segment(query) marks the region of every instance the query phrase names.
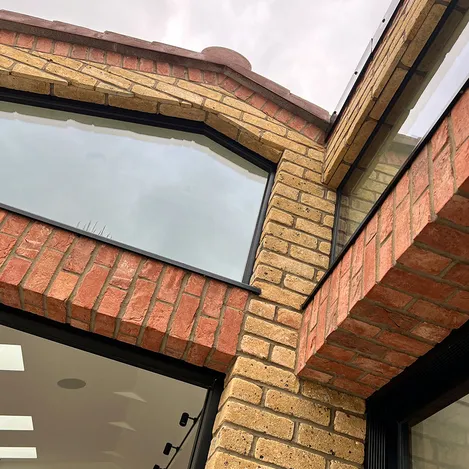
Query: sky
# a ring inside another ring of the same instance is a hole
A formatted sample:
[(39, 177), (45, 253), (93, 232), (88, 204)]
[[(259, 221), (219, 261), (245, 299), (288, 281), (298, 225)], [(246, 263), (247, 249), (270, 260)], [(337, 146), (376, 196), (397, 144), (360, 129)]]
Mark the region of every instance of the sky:
[(294, 93), (332, 112), (335, 108), (361, 56), (389, 6), (391, 0), (134, 0), (127, 2), (111, 0), (1, 0), (1, 8), (48, 19), (66, 22), (100, 31), (111, 31), (152, 41), (156, 41), (198, 51), (210, 46), (221, 46), (231, 48), (242, 54), (251, 62), (253, 70), (284, 86)]

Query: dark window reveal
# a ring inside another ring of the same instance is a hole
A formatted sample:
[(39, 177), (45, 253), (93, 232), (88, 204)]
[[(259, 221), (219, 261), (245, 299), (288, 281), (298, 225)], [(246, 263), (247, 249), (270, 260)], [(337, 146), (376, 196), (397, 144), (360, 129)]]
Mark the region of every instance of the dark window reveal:
[(233, 280), (242, 282), (268, 181), (269, 172), (203, 135), (62, 111), (2, 102), (0, 106), (0, 127), (2, 182), (0, 186), (0, 203), (59, 222), (73, 228), (83, 229), (113, 240)]

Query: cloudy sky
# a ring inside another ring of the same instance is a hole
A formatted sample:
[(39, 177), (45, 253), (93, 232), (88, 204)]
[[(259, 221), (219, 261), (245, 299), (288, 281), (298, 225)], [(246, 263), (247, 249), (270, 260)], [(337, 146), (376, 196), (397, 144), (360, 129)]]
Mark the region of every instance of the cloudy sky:
[(101, 31), (108, 30), (153, 41), (157, 41), (198, 51), (206, 47), (215, 45), (231, 48), (246, 56), (253, 66), (253, 70), (287, 87), (294, 93), (332, 112), (347, 84), (357, 63), (390, 4), (390, 0), (133, 0), (129, 3), (109, 0), (1, 0), (1, 8), (15, 11), (52, 20), (59, 20)]

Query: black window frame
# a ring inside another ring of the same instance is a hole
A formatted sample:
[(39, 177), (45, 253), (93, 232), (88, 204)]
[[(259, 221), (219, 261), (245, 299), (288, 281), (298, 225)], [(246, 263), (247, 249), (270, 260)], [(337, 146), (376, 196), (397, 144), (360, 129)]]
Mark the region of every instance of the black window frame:
[[(4, 305), (0, 302), (0, 326), (4, 326), (80, 350), (165, 376), (206, 389), (207, 393), (204, 404), (188, 469), (204, 469), (205, 467), (212, 438), (212, 431), (224, 385), (225, 375), (220, 372), (196, 366), (186, 362), (157, 353), (153, 352), (90, 332), (75, 328), (70, 325), (55, 321)], [(176, 445), (181, 442), (171, 442)], [(155, 459), (155, 464), (160, 463)], [(160, 469), (166, 469), (164, 465)]]
[(410, 427), (431, 416), (469, 393), (469, 322), (454, 331), (444, 340), (369, 398), (366, 403), (367, 429), (365, 452), (365, 469), (411, 469), (410, 436)]
[(202, 122), (150, 113), (129, 110), (103, 105), (60, 98), (50, 95), (42, 95), (21, 91), (0, 88), (0, 101), (68, 112), (162, 128), (204, 135), (268, 173), (267, 180), (248, 255), (242, 280), (239, 281), (211, 272), (123, 243), (35, 214), (4, 204), (0, 202), (0, 208), (74, 233), (86, 237), (172, 265), (249, 291), (256, 294), (260, 294), (260, 289), (249, 284), (253, 271), (256, 254), (260, 241), (264, 221), (267, 213), (268, 203), (274, 182), (277, 165), (245, 147)]

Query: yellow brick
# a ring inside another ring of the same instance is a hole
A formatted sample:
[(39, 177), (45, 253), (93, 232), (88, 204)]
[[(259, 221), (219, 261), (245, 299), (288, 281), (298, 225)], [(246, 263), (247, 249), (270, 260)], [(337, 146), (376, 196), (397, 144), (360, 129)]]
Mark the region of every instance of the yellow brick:
[(306, 170), (303, 167), (296, 164), (290, 162), (282, 158), (282, 160), (279, 165), (277, 171), (284, 171), (293, 175), (301, 178)]
[(254, 436), (245, 431), (228, 427), (224, 425), (217, 434), (215, 438), (213, 443), (217, 446), (244, 455), (248, 454), (251, 448)]
[(155, 90), (151, 88), (148, 88), (144, 86), (136, 84), (132, 88), (132, 92), (138, 97), (145, 100), (150, 100), (155, 101), (161, 103), (170, 104), (174, 104), (179, 105), (179, 100), (173, 97)]
[(270, 147), (270, 146), (260, 142), (257, 137), (253, 137), (252, 133), (244, 131), (241, 131), (238, 138), (238, 142), (258, 154), (275, 163), (279, 161), (281, 157), (281, 152), (275, 148)]
[(53, 94), (58, 97), (63, 98), (93, 103), (98, 104), (105, 104), (105, 94), (92, 90), (85, 89), (72, 86), (54, 85), (53, 90)]
[(256, 264), (252, 277), (252, 282), (260, 280), (265, 280), (271, 283), (276, 284), (280, 284), (283, 274), (281, 270), (262, 264)]
[[(286, 149), (282, 156), (282, 161), (284, 160), (292, 162), (298, 165), (316, 172), (321, 173), (322, 171), (322, 160), (323, 156), (321, 153), (321, 160), (318, 161), (309, 156), (302, 155)], [(312, 150), (308, 151), (308, 155), (312, 155)]]
[(266, 219), (266, 223), (270, 221), (275, 221), (279, 223), (281, 223), (285, 225), (292, 226), (294, 222), (293, 216), (283, 211), (279, 210), (275, 208), (270, 208), (270, 209), (267, 214)]
[(362, 464), (364, 459), (364, 444), (343, 436), (337, 435), (327, 431), (304, 424), (300, 424), (298, 435), (298, 443), (302, 445), (327, 454), (331, 454), (337, 457), (360, 464)]
[(53, 62), (57, 64), (62, 65), (71, 69), (75, 70), (79, 70), (83, 66), (83, 62), (65, 57), (53, 54), (46, 53), (34, 51), (32, 54), (36, 55), (50, 62)]
[(194, 83), (179, 79), (176, 85), (184, 89), (199, 95), (207, 97), (214, 100), (219, 101), (222, 99), (222, 94), (218, 92), (196, 84)]
[(289, 289), (299, 293), (309, 295), (312, 291), (316, 283), (302, 279), (293, 275), (287, 274), (284, 280), (284, 286)]
[(273, 236), (266, 235), (263, 239), (261, 244), (263, 248), (276, 252), (283, 254), (286, 254), (288, 251), (288, 243), (284, 241)]
[(139, 71), (139, 73), (155, 80), (170, 84), (174, 84), (176, 82), (176, 78), (168, 76), (161, 75), (151, 72), (147, 72)]
[(331, 413), (329, 408), (320, 404), (311, 401), (291, 394), (275, 390), (269, 390), (266, 396), (265, 403), (266, 407), (281, 413), (289, 415), (314, 422), (324, 426), (328, 426), (330, 422)]
[(319, 146), (319, 148), (313, 148), (308, 150), (308, 157), (309, 157), (319, 162), (323, 163), (325, 158), (325, 147), (323, 146)]
[(188, 108), (177, 105), (161, 104), (159, 108), (159, 112), (163, 115), (180, 118), (198, 121), (203, 121), (207, 118), (206, 112), (200, 109), (194, 108)]
[(284, 126), (273, 123), (266, 120), (265, 118), (254, 116), (250, 114), (243, 114), (243, 120), (253, 125), (270, 131), (282, 136), (286, 135), (286, 129)]
[(84, 74), (60, 65), (53, 63), (49, 63), (45, 70), (49, 72), (64, 78), (70, 83), (78, 87), (89, 89), (93, 89), (98, 82), (96, 79)]
[(262, 290), (261, 297), (271, 301), (273, 301), (282, 305), (298, 309), (302, 307), (303, 304), (306, 299), (306, 296), (290, 291), (284, 289), (275, 285), (257, 280), (252, 284)]
[(347, 394), (327, 388), (319, 384), (307, 381), (305, 381), (302, 390), (302, 394), (309, 398), (314, 399), (339, 408), (360, 414), (365, 413), (365, 401), (357, 397), (351, 396)]
[(298, 143), (270, 132), (265, 132), (261, 137), (261, 141), (276, 148), (280, 150), (289, 149), (293, 151), (304, 155), (307, 151), (307, 147)]
[(327, 268), (329, 264), (329, 260), (328, 256), (323, 255), (314, 251), (298, 246), (292, 246), (290, 252), (291, 256), (296, 259), (298, 259), (309, 264), (312, 264), (323, 268)]
[(280, 323), (287, 325), (296, 329), (300, 328), (302, 320), (302, 314), (283, 308), (279, 308), (278, 313), (276, 320)]
[(262, 118), (266, 118), (266, 117), (265, 113), (246, 103), (245, 102), (238, 99), (233, 98), (229, 96), (225, 96), (222, 101), (227, 105), (235, 108), (240, 110)]
[(34, 79), (23, 78), (9, 75), (10, 74), (0, 74), (0, 86), (3, 87), (16, 90), (26, 91), (38, 94), (50, 94), (50, 84), (45, 82)]
[(302, 232), (297, 230), (291, 229), (273, 222), (266, 222), (263, 233), (270, 234), (279, 238), (283, 240), (291, 242), (308, 248), (313, 249), (317, 248), (318, 243), (315, 237)]
[(309, 220), (318, 222), (321, 218), (321, 212), (315, 209), (309, 207), (297, 202), (278, 196), (274, 196), (271, 201), (272, 206), (279, 209), (301, 217)]
[(228, 122), (220, 116), (210, 113), (209, 112), (206, 121), (206, 123), (211, 127), (222, 133), (232, 139), (236, 139), (238, 135), (239, 131), (238, 127), (232, 123)]
[(227, 401), (219, 412), (214, 425), (215, 432), (223, 423), (228, 422), (263, 433), (280, 438), (291, 439), (293, 435), (294, 424), (291, 420), (276, 415), (259, 408), (233, 401)]
[(248, 311), (259, 316), (270, 319), (273, 319), (275, 314), (275, 306), (264, 301), (259, 300), (255, 299), (251, 299), (248, 307)]
[(335, 461), (331, 461), (330, 465), (330, 469), (357, 469), (356, 466), (352, 466), (348, 464), (342, 463), (344, 462)]
[(112, 106), (132, 110), (143, 112), (152, 113), (157, 113), (157, 105), (154, 101), (144, 100), (133, 97), (127, 97), (115, 96), (109, 95), (109, 105)]
[(294, 200), (298, 200), (299, 195), (300, 193), (298, 189), (295, 189), (284, 184), (277, 182), (272, 189), (272, 193), (274, 193), (288, 198)]
[(256, 317), (249, 316), (246, 320), (245, 327), (245, 331), (268, 339), (288, 346), (295, 347), (297, 343), (298, 334), (297, 332), (279, 325), (268, 322)]
[(327, 242), (321, 242), (319, 245), (319, 251), (325, 254), (329, 255), (331, 251), (331, 243)]
[(206, 469), (271, 469), (266, 466), (259, 463), (237, 457), (220, 451), (216, 451), (212, 457), (211, 457), (206, 466)]
[(317, 145), (314, 141), (295, 131), (289, 130), (287, 136), (287, 138), (302, 144), (309, 147), (313, 146), (317, 146)]
[(266, 341), (253, 336), (248, 335), (244, 335), (241, 341), (241, 352), (258, 357), (263, 359), (267, 358), (269, 353), (270, 347), (270, 343)]
[(293, 350), (278, 346), (274, 346), (272, 353), (271, 360), (274, 363), (278, 364), (287, 368), (293, 369), (295, 366), (296, 354)]
[(38, 57), (31, 54), (32, 53), (25, 52), (15, 48), (0, 44), (0, 54), (4, 56), (8, 57), (14, 60), (40, 69), (47, 63), (44, 59)]
[(217, 113), (233, 117), (239, 119), (241, 118), (241, 111), (232, 108), (228, 106), (213, 100), (207, 99), (203, 106), (206, 110)]
[(87, 64), (81, 71), (86, 74), (90, 75), (96, 78), (101, 81), (109, 83), (117, 87), (122, 89), (127, 90), (132, 86), (132, 82), (122, 77), (114, 75), (103, 70), (94, 67)]
[(365, 438), (366, 427), (366, 423), (364, 419), (354, 416), (345, 413), (337, 410), (334, 421), (334, 428), (337, 432), (344, 433), (351, 436), (364, 440)]
[(299, 388), (299, 381), (294, 373), (284, 370), (275, 366), (270, 366), (256, 360), (243, 357), (238, 357), (233, 368), (232, 373), (234, 375), (243, 376), (262, 383), (287, 390), (291, 392), (298, 392)]
[(301, 230), (323, 239), (330, 240), (332, 239), (332, 232), (331, 228), (325, 227), (319, 224), (310, 222), (310, 221), (299, 218), (296, 221), (295, 227)]
[(300, 449), (286, 444), (271, 440), (261, 438), (256, 442), (255, 457), (267, 463), (272, 463), (287, 469), (324, 469), (326, 462), (323, 457), (305, 450)]
[(258, 128), (239, 120), (229, 116), (223, 115), (218, 115), (225, 120), (232, 123), (238, 127), (239, 128), (253, 135), (251, 136), (255, 138), (259, 139), (261, 132)]
[(236, 377), (231, 379), (229, 383), (225, 388), (222, 394), (220, 401), (220, 407), (225, 403), (227, 399), (234, 398), (254, 404), (258, 404), (261, 402), (262, 392), (262, 388), (254, 384)]
[(51, 74), (42, 71), (24, 64), (16, 63), (11, 72), (12, 75), (15, 76), (41, 81), (49, 83), (63, 84), (67, 85), (67, 81), (61, 78)]
[(325, 212), (332, 214), (335, 212), (335, 204), (320, 197), (315, 196), (311, 194), (306, 193), (301, 195), (301, 201), (305, 204)]
[[(283, 271), (295, 274), (308, 279), (312, 278), (314, 274), (314, 268), (306, 263), (277, 254), (272, 252), (262, 251), (258, 257), (259, 262), (267, 264), (277, 268)], [(294, 246), (290, 247), (293, 249)]]
[(176, 97), (197, 105), (202, 105), (203, 98), (198, 95), (167, 83), (158, 82), (156, 86), (158, 90)]
[(14, 62), (8, 58), (1, 56), (0, 57), (0, 67), (5, 68), (3, 69), (8, 69), (12, 66)]
[(280, 171), (276, 175), (276, 180), (306, 193), (322, 197), (324, 193), (324, 189), (318, 185), (314, 184), (307, 180), (290, 174), (284, 171)]
[(130, 92), (118, 87), (108, 83), (102, 82), (98, 82), (95, 88), (98, 91), (100, 91), (110, 95), (122, 96), (126, 97), (124, 96), (130, 97), (134, 94)]
[(398, 89), (406, 75), (407, 71), (399, 67), (395, 69), (395, 70), (386, 84), (384, 89), (379, 96), (374, 106), (370, 112), (370, 117), (375, 120), (381, 119), (380, 118)]
[(119, 67), (112, 66), (108, 68), (108, 72), (118, 76), (139, 84), (148, 87), (152, 88), (155, 84), (155, 80), (139, 73), (135, 72)]

